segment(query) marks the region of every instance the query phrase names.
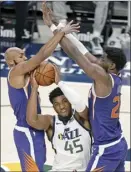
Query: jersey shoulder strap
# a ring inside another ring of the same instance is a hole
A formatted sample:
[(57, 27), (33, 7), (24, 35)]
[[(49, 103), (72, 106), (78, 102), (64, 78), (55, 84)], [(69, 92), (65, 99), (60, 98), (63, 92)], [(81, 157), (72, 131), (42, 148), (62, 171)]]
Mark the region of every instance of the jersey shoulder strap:
[(55, 130), (56, 117), (54, 114), (53, 119), (52, 132), (52, 137), (51, 135), (50, 141), (52, 142), (54, 136)]

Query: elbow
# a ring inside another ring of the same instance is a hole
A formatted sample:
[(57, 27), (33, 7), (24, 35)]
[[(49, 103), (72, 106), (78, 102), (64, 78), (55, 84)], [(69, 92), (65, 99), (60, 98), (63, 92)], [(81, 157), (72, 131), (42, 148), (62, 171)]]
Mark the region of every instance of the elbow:
[(80, 113), (84, 111), (85, 111), (86, 107), (86, 106), (85, 102), (81, 100), (82, 101), (77, 102), (74, 106), (74, 109), (76, 109), (76, 111)]
[(26, 120), (27, 124), (31, 126), (31, 121), (27, 116)]
[(32, 126), (32, 122), (33, 122), (31, 118), (28, 117), (28, 114), (26, 117), (26, 121), (28, 125)]
[(26, 121), (28, 125), (34, 128), (39, 129), (39, 127), (37, 125), (37, 118), (32, 118), (34, 117), (30, 116), (31, 115), (27, 113), (26, 116)]

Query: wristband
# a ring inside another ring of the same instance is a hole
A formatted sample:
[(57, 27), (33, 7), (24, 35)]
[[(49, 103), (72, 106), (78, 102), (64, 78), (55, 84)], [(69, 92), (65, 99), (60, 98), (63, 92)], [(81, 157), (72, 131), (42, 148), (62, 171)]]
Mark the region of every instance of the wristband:
[(57, 28), (53, 23), (50, 28), (53, 33)]

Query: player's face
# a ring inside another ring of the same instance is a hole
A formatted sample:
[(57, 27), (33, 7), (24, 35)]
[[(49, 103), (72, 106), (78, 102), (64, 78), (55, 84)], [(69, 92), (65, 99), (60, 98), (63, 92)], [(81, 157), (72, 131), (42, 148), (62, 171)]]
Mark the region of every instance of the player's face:
[(102, 55), (98, 61), (98, 64), (107, 71), (108, 71), (110, 62), (107, 57), (107, 54), (105, 53), (104, 52), (103, 57)]
[(62, 96), (58, 96), (53, 99), (53, 106), (58, 115), (60, 115), (64, 117), (66, 116), (70, 116), (72, 111), (71, 110), (71, 105), (67, 99), (64, 95), (60, 95)]
[(26, 58), (25, 53), (23, 50), (18, 50), (20, 51), (15, 51), (14, 54), (14, 58), (15, 56), (14, 60), (16, 64), (20, 63), (28, 59)]

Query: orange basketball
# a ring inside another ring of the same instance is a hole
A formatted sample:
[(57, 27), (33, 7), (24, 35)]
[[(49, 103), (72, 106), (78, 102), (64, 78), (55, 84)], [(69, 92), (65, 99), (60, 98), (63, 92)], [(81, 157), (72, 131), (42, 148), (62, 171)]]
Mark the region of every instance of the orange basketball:
[(43, 86), (48, 86), (55, 82), (55, 71), (52, 63), (48, 62), (45, 62), (45, 61), (41, 63), (39, 67), (36, 68), (35, 76), (36, 82), (37, 80), (38, 85)]

